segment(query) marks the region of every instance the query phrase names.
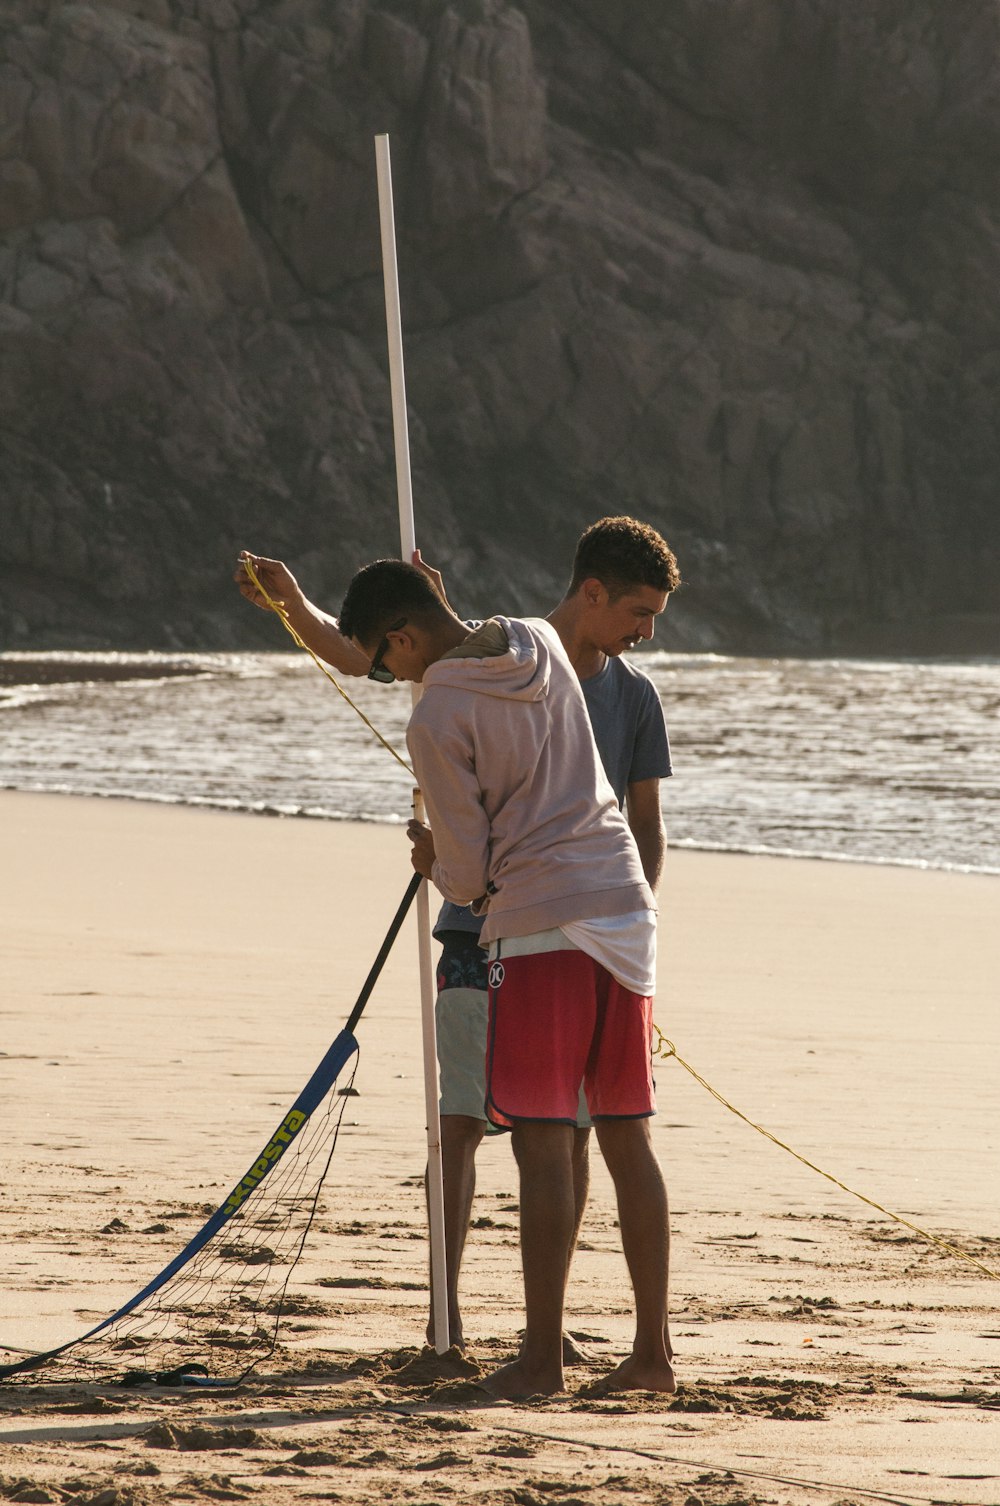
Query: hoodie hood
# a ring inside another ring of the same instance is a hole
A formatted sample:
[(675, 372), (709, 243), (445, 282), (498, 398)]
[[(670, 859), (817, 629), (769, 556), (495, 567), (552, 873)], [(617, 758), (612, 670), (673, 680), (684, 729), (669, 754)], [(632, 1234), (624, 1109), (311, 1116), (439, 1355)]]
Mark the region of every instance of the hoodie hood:
[(552, 666), (552, 643), (559, 641), (554, 629), (543, 619), (518, 620), (497, 616), (489, 621), (500, 626), (507, 639), (507, 652), (479, 658), (461, 652), (438, 660), (424, 672), (423, 687), (453, 687), (506, 700), (531, 701), (541, 700), (549, 694)]

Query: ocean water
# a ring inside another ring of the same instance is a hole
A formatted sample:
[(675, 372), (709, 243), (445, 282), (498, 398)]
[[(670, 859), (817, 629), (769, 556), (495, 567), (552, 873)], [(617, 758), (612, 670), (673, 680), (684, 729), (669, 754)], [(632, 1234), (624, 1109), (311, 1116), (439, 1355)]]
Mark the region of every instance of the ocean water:
[[(794, 855), (1000, 873), (1000, 661), (763, 660), (653, 652), (636, 656), (659, 690), (670, 730), (675, 773), (661, 788), (670, 843), (691, 848)], [(0, 654), (0, 787), (175, 802), (298, 817), (399, 822), (409, 814), (412, 779), (373, 737), (355, 713), (304, 654), (8, 654)], [(343, 688), (404, 756), (410, 688), (344, 679)]]

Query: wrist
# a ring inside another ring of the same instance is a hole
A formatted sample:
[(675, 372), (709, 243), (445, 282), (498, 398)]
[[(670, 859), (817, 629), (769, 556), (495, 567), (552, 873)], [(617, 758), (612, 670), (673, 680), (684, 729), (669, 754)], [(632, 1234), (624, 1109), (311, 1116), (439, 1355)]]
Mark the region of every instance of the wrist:
[(281, 596), (285, 610), (293, 626), (297, 626), (318, 615), (306, 598), (300, 588), (296, 587)]

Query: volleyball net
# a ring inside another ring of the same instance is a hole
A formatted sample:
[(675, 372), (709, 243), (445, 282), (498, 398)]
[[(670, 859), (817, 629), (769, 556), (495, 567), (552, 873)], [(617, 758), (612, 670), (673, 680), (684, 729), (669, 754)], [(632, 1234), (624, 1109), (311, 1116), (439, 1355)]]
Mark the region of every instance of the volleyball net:
[[(414, 874), (348, 1020), (293, 1103), (262, 1146), (259, 1154), (195, 1235), (147, 1284), (121, 1307), (79, 1336), (46, 1351), (28, 1353), (0, 1343), (0, 1382), (104, 1380), (122, 1384), (235, 1385), (275, 1351), (291, 1278), (305, 1246), (334, 1151), (358, 1062), (355, 1028), (422, 880)], [(333, 1089), (349, 1067), (349, 1081), (337, 1094)]]

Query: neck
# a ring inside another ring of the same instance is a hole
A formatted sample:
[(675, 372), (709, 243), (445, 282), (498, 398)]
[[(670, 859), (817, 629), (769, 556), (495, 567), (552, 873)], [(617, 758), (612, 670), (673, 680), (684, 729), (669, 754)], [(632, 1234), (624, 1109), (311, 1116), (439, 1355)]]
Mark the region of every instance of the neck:
[(449, 613), (447, 617), (441, 617), (427, 630), (426, 641), (426, 665), (434, 663), (445, 654), (465, 641), (470, 635), (471, 630), (453, 613)]
[(600, 672), (606, 663), (607, 657), (603, 651), (586, 638), (583, 617), (574, 598), (564, 598), (548, 616), (547, 620), (554, 626), (579, 680), (587, 679)]

